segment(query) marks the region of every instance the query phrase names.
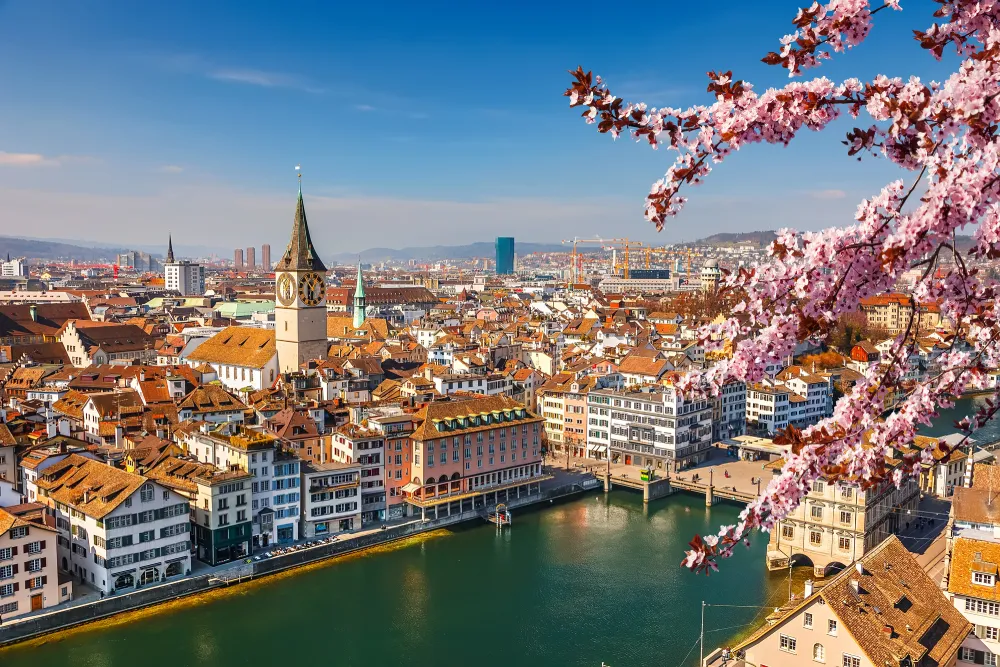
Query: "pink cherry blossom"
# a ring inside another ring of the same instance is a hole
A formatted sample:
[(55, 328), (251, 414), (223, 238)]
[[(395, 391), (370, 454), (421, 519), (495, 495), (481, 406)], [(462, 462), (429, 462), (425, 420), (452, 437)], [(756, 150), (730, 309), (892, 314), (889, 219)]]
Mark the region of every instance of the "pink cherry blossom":
[[(652, 108), (615, 97), (600, 78), (577, 68), (566, 96), (601, 133), (630, 133), (634, 139), (675, 152), (674, 161), (646, 196), (645, 216), (660, 229), (684, 209), (684, 189), (702, 182), (716, 167), (754, 143), (789, 144), (803, 128), (820, 132), (845, 112), (853, 118), (868, 117), (842, 141), (849, 155), (881, 157), (913, 175), (891, 182), (858, 204), (853, 222), (819, 232), (780, 231), (765, 266), (731, 273), (722, 288), (743, 297), (727, 321), (702, 328), (700, 336), (707, 349), (720, 349), (723, 339), (732, 343), (732, 355), (705, 371), (685, 375), (677, 386), (690, 397), (715, 396), (729, 378), (751, 383), (761, 380), (768, 364), (785, 359), (802, 339), (825, 340), (841, 316), (856, 311), (860, 300), (893, 290), (904, 272), (919, 269), (921, 277), (909, 295), (918, 303), (935, 303), (952, 326), (951, 344), (926, 379), (914, 382), (909, 374), (922, 324), (917, 316), (894, 341), (883, 362), (835, 404), (832, 416), (802, 431), (791, 429), (782, 436), (793, 447), (781, 471), (741, 514), (739, 522), (704, 538), (696, 536), (682, 564), (707, 573), (754, 529), (769, 530), (799, 505), (815, 479), (850, 481), (866, 487), (901, 483), (933, 455), (932, 449), (904, 454), (902, 466), (887, 467), (886, 456), (907, 450), (918, 431), (965, 390), (989, 388), (988, 370), (1000, 367), (1000, 317), (995, 310), (1000, 288), (974, 264), (1000, 255), (1000, 0), (938, 0), (937, 21), (914, 37), (936, 59), (953, 48), (959, 64), (943, 83), (879, 76), (868, 82), (853, 78), (838, 83), (822, 77), (758, 93), (750, 83), (734, 78), (732, 72), (709, 72), (710, 105), (686, 108)], [(873, 16), (886, 9), (900, 10), (897, 0), (873, 7), (868, 0), (832, 0), (801, 9), (794, 20), (796, 31), (780, 40), (780, 51), (766, 54), (764, 62), (786, 68), (792, 78), (859, 44), (870, 35)], [(997, 400), (961, 424), (970, 433), (1000, 410)], [(964, 253), (954, 246), (955, 234), (972, 230), (975, 247)]]

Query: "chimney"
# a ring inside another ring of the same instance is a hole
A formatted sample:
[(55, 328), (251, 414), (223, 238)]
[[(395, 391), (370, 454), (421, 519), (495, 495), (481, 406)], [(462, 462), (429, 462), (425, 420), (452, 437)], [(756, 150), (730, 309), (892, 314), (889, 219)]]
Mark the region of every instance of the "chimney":
[(859, 561), (855, 563), (855, 568), (858, 574), (860, 575), (864, 575), (864, 568), (863, 564)]
[(46, 422), (46, 434), (49, 439), (56, 436), (58, 432), (57, 428), (57, 424), (53, 421)]
[(814, 591), (814, 581), (810, 579), (805, 581), (804, 588), (803, 597), (806, 598), (810, 597)]
[(29, 313), (32, 320), (33, 321), (37, 322), (37, 305), (31, 304), (29, 307)]
[(855, 594), (859, 594), (860, 592), (860, 585), (858, 580), (854, 579), (852, 579), (850, 583), (851, 588), (852, 590)]

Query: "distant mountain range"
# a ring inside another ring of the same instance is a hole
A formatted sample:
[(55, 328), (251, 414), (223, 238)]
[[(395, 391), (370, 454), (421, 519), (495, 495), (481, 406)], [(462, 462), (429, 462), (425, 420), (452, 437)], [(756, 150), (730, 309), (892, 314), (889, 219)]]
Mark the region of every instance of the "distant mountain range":
[[(359, 257), (363, 263), (374, 263), (386, 261), (432, 261), (466, 259), (484, 257), (495, 258), (495, 246), (493, 242), (477, 242), (471, 244), (452, 246), (443, 245), (419, 247), (408, 247), (397, 249), (380, 247), (367, 249), (359, 253), (340, 253), (332, 256), (328, 259), (334, 263), (349, 264), (357, 262)], [(515, 254), (522, 255), (538, 252), (565, 252), (570, 246), (555, 244), (515, 242)]]
[[(737, 233), (719, 233), (694, 241), (678, 244), (683, 247), (709, 246), (720, 247), (733, 247), (741, 245), (759, 249), (766, 249), (777, 237), (777, 232), (772, 230)], [(964, 252), (973, 246), (973, 237), (959, 235), (956, 240), (959, 252)]]
[(52, 241), (7, 237), (0, 237), (0, 257), (5, 259), (8, 254), (12, 257), (25, 257), (29, 260), (68, 260), (73, 259), (86, 262), (113, 262), (117, 254), (126, 250), (117, 248), (86, 247), (61, 241)]

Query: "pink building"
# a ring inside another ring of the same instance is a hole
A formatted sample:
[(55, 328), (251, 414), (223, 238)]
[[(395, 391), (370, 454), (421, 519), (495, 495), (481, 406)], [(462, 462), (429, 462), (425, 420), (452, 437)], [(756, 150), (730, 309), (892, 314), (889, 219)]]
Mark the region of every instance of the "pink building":
[(21, 505), (9, 508), (17, 514), (0, 508), (0, 620), (7, 620), (30, 612), (57, 605), (64, 599), (69, 600), (70, 583), (64, 584), (65, 593), (61, 596), (57, 565), (57, 531), (54, 526), (45, 525), (44, 507), (37, 505)]
[(436, 402), (425, 407), (415, 418), (419, 423), (412, 435), (412, 458), (410, 481), (401, 488), (405, 502), (425, 518), (435, 518), (462, 512), (491, 508), (494, 504), (510, 502), (524, 495), (538, 493), (541, 480), (541, 418), (536, 416), (515, 400), (503, 395)]

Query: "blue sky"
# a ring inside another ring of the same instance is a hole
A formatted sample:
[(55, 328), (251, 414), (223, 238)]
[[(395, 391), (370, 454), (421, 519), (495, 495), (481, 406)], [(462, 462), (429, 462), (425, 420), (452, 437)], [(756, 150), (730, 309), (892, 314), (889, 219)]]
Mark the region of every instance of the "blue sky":
[[(627, 236), (666, 243), (712, 233), (789, 226), (816, 228), (849, 222), (857, 201), (896, 175), (888, 165), (848, 159), (839, 142), (850, 123), (821, 134), (805, 133), (791, 148), (755, 147), (735, 155), (692, 195), (687, 211), (659, 235), (641, 218), (642, 203), (649, 186), (668, 166), (672, 154), (597, 135), (560, 96), (569, 80), (566, 70), (581, 65), (604, 76), (618, 95), (660, 106), (707, 103), (705, 71), (728, 68), (760, 89), (786, 82), (785, 72), (758, 62), (790, 28), (798, 2), (665, 3), (654, 18), (609, 13), (607, 3), (197, 2), (51, 2), (0, 0), (0, 234), (85, 239), (128, 244), (155, 243), (170, 230), (179, 246), (285, 245), (294, 203), (295, 163), (302, 163), (310, 222), (321, 252), (354, 251), (373, 246), (457, 244), (509, 234), (526, 241), (555, 241), (575, 235)], [(932, 2), (904, 2), (905, 12), (881, 13), (869, 43), (814, 72), (836, 79), (886, 74), (942, 79), (948, 71), (920, 50), (909, 31), (930, 25)]]

